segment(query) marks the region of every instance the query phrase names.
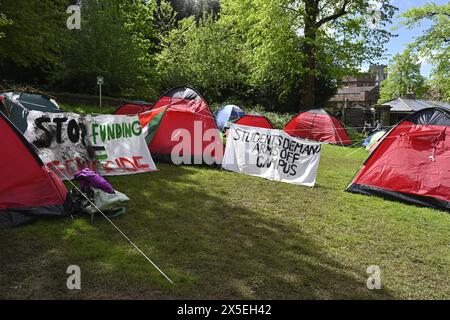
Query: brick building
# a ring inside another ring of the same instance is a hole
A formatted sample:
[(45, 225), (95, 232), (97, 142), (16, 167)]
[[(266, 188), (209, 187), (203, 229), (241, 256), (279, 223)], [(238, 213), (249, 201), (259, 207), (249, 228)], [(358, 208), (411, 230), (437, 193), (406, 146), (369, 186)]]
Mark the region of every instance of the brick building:
[(343, 79), (341, 85), (338, 89), (336, 95), (331, 98), (329, 102), (329, 108), (333, 110), (334, 113), (342, 114), (342, 119), (344, 123), (350, 126), (362, 126), (366, 120), (371, 121), (371, 113), (370, 108), (378, 101), (380, 93), (380, 85), (387, 77), (385, 65), (372, 65), (367, 72), (361, 73), (356, 76), (348, 76)]

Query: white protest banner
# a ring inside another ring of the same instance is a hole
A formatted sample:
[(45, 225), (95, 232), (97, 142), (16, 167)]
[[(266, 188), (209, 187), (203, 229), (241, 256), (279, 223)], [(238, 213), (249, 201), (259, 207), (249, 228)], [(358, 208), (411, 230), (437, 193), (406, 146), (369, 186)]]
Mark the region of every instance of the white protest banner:
[(31, 110), (27, 118), (27, 129), (24, 134), (28, 141), (38, 148), (38, 155), (46, 165), (62, 178), (72, 178), (76, 172), (84, 168), (89, 168), (102, 175), (117, 175), (130, 174), (153, 171), (157, 169), (152, 159), (143, 135), (141, 126), (138, 116), (104, 115), (97, 116), (81, 115), (74, 113), (45, 113)]
[(228, 134), (225, 153), (222, 164), (222, 168), (232, 171), (279, 181), (309, 186), (314, 186), (315, 184), (320, 156), (321, 144), (298, 139), (291, 136), (280, 130), (267, 129), (232, 124)]

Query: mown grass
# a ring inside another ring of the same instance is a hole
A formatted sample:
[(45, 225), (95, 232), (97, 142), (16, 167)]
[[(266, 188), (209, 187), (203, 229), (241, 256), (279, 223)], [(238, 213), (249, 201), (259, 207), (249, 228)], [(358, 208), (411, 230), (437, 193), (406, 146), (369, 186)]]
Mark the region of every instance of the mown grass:
[[(109, 178), (114, 186), (131, 197), (128, 213), (113, 221), (174, 280), (175, 286), (171, 285), (100, 216), (91, 224), (89, 218), (61, 218), (41, 220), (27, 226), (1, 231), (0, 236), (0, 298), (122, 298), (131, 299), (154, 298), (262, 298), (317, 299), (352, 298), (371, 299), (450, 298), (449, 276), (450, 272), (450, 216), (443, 212), (344, 192), (345, 187), (367, 155), (364, 150), (325, 146), (322, 153), (317, 186), (312, 188), (280, 183), (206, 167), (175, 166), (159, 163), (160, 172)], [(66, 268), (71, 264), (80, 265), (82, 273), (82, 291), (69, 291), (66, 287)], [(369, 291), (366, 287), (366, 270), (369, 265), (379, 265), (382, 273), (382, 290)]]
[[(0, 298), (60, 298), (64, 299), (115, 298), (135, 299), (152, 298), (207, 298), (354, 299), (421, 299), (450, 298), (448, 280), (450, 273), (450, 216), (443, 212), (344, 192), (345, 187), (368, 155), (364, 149), (324, 146), (322, 153), (317, 184), (314, 188), (296, 186), (228, 172), (216, 168), (180, 166), (158, 163), (159, 172), (109, 178), (115, 187), (132, 198), (127, 213), (113, 221), (174, 280), (175, 286), (171, 285), (101, 217), (97, 217), (92, 225), (89, 218), (60, 218), (40, 220), (32, 224), (0, 232)], [(67, 268), (71, 264), (80, 265), (82, 273), (82, 291), (69, 291), (66, 286)], [(366, 287), (366, 268), (371, 265), (379, 265), (382, 273), (382, 290), (369, 291)], [(98, 113), (113, 111), (84, 106), (62, 106), (67, 111)]]

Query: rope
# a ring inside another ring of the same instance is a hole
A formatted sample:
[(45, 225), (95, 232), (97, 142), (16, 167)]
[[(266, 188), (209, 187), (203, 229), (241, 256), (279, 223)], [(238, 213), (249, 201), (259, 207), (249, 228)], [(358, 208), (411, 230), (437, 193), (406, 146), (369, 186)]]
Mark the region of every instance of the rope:
[[(177, 111), (170, 108), (172, 104), (168, 104), (160, 107), (143, 112), (140, 114), (144, 114), (158, 111), (162, 109), (167, 108), (173, 111)], [(344, 129), (363, 129), (368, 127), (362, 126), (344, 126)], [(197, 116), (213, 120), (215, 121), (215, 118), (213, 116), (209, 116), (196, 113)], [(309, 131), (312, 129), (307, 128), (305, 129), (291, 129), (288, 131), (295, 132)], [(13, 99), (23, 110), (28, 112), (31, 110), (29, 110), (22, 105), (17, 99)], [(341, 129), (338, 129), (333, 126), (334, 128), (330, 130), (324, 131), (314, 131), (317, 133), (328, 133), (335, 130), (337, 131)], [(380, 129), (381, 130), (387, 130), (396, 126), (397, 125), (392, 125), (394, 126), (386, 126)], [(134, 116), (139, 114), (124, 114), (122, 115), (129, 116)], [(411, 127), (418, 126), (416, 125), (408, 125)]]
[[(383, 140), (384, 139), (390, 138), (389, 139), (395, 138), (403, 134), (391, 136), (388, 137), (387, 134), (389, 133), (389, 129), (391, 129), (397, 126), (401, 123), (401, 121), (395, 125), (390, 126), (386, 126), (380, 130), (387, 130), (387, 132), (385, 136), (383, 136)], [(168, 104), (163, 106), (143, 112), (142, 114), (150, 113), (151, 112), (155, 112), (165, 108), (170, 108), (170, 104)], [(14, 102), (23, 109), (23, 111), (29, 112), (29, 110), (22, 105), (18, 100), (14, 99)], [(289, 131), (294, 133), (306, 131), (310, 131), (310, 129), (290, 129)], [(411, 128), (419, 126), (420, 125), (414, 124), (410, 125), (400, 125), (404, 128)], [(366, 139), (367, 138), (364, 138), (356, 142), (349, 146), (347, 147), (353, 147), (357, 145)], [(197, 116), (215, 120), (214, 117), (197, 114)], [(329, 130), (325, 131), (314, 131), (317, 133), (328, 133), (331, 131)], [(363, 127), (358, 127), (354, 126), (356, 127), (344, 127), (347, 128), (352, 129), (361, 128), (365, 128)], [(331, 143), (320, 141), (318, 141), (324, 144), (329, 144)], [(137, 114), (128, 114), (129, 116), (133, 115), (134, 116)]]
[(364, 147), (361, 147), (357, 148), (353, 151), (347, 154), (345, 157), (347, 157), (359, 151), (360, 150), (366, 148)]
[[(49, 163), (75, 188), (100, 214), (101, 214), (133, 247), (148, 261), (152, 264), (155, 269), (162, 275), (174, 286), (174, 282), (152, 261), (134, 242), (113, 222), (87, 197), (57, 166), (53, 163)], [(34, 150), (39, 151), (39, 149), (36, 145), (31, 142), (28, 142), (36, 149)], [(26, 109), (23, 106), (21, 107)]]
[[(156, 264), (137, 246), (124, 232), (105, 215), (79, 188), (57, 167), (52, 163), (51, 163), (56, 170), (67, 179), (72, 186), (94, 207), (116, 230), (147, 260), (153, 265), (155, 269), (167, 279), (170, 283), (174, 285), (174, 283)], [(36, 146), (33, 143), (32, 145), (38, 150)]]

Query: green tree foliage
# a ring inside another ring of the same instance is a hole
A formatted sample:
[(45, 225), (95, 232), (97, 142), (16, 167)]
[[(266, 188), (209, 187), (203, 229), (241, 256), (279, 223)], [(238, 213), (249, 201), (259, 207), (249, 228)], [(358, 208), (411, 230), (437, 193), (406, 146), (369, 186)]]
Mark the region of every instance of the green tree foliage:
[(425, 78), (420, 73), (420, 69), (421, 65), (419, 61), (418, 55), (408, 49), (394, 56), (388, 67), (388, 77), (382, 84), (380, 92), (380, 102), (385, 102), (385, 101), (405, 96), (409, 92), (414, 92), (417, 98), (422, 97), (427, 90), (427, 87), (425, 83)]
[(429, 3), (421, 7), (410, 9), (402, 15), (406, 18), (405, 24), (410, 28), (418, 26), (425, 20), (431, 21), (431, 25), (422, 35), (418, 36), (411, 45), (421, 55), (428, 59), (434, 66), (431, 76), (432, 76), (430, 83), (435, 94), (435, 98), (441, 100), (450, 101), (450, 3), (445, 4), (440, 6), (432, 3)]
[(166, 88), (182, 84), (189, 84), (197, 88), (211, 100), (219, 100), (225, 95), (232, 95), (236, 92), (241, 92), (245, 83), (247, 70), (240, 60), (242, 54), (238, 35), (232, 32), (228, 26), (220, 21), (214, 21), (211, 16), (207, 16), (196, 23), (194, 16), (180, 21), (179, 28), (172, 30), (164, 41), (162, 51), (158, 57), (159, 63), (158, 67), (162, 87)]
[[(0, 13), (0, 30), (2, 30), (1, 28), (8, 25), (12, 24), (12, 21), (7, 18), (4, 14)], [(5, 33), (0, 31), (0, 39), (4, 37), (5, 35)]]
[(203, 14), (210, 15), (217, 17), (220, 10), (220, 0), (168, 0), (171, 5), (176, 13), (176, 18), (178, 21), (192, 16), (198, 21), (205, 15)]
[[(383, 55), (383, 46), (392, 35), (383, 28), (390, 20), (396, 8), (390, 5), (388, 0), (371, 1), (357, 0), (331, 0), (222, 0), (221, 19), (230, 19), (234, 28), (243, 34), (246, 51), (244, 57), (251, 67), (251, 78), (254, 84), (273, 83), (280, 85), (279, 94), (284, 95), (294, 87), (301, 88), (302, 103), (301, 108), (308, 109), (320, 104), (325, 94), (317, 90), (321, 81), (329, 82), (357, 69), (362, 62), (375, 60)], [(301, 79), (300, 85), (294, 79)]]
[(96, 84), (96, 78), (99, 74), (105, 78), (105, 94), (114, 95), (130, 95), (153, 96), (157, 93), (149, 92), (149, 88), (154, 88), (155, 75), (154, 71), (155, 65), (154, 55), (152, 55), (153, 39), (157, 37), (153, 27), (155, 7), (155, 2), (104, 0), (84, 0), (82, 4), (81, 17), (82, 17), (81, 30), (72, 31), (72, 40), (64, 55), (64, 63), (53, 79), (54, 84), (78, 92), (95, 92)]
[(0, 32), (5, 36), (0, 41), (0, 61), (11, 61), (19, 66), (26, 67), (51, 68), (51, 66), (59, 62), (59, 55), (64, 48), (67, 35), (66, 22), (66, 9), (68, 5), (68, 0), (42, 0), (38, 1), (20, 0), (0, 0)]
[(160, 0), (157, 5), (154, 15), (155, 16), (154, 23), (155, 30), (157, 33), (157, 39), (155, 39), (158, 46), (163, 42), (164, 38), (168, 37), (170, 31), (176, 28), (176, 13), (172, 6), (169, 2), (164, 0)]
[(295, 13), (283, 8), (283, 3), (278, 0), (247, 0), (241, 1), (227, 0), (222, 2), (221, 22), (228, 24), (235, 33), (239, 34), (243, 47), (242, 56), (243, 62), (249, 67), (249, 83), (254, 87), (265, 93), (277, 95), (281, 100), (289, 95), (292, 90), (297, 84), (303, 70), (301, 62), (303, 55), (300, 49), (301, 39), (298, 35), (296, 26), (291, 23), (295, 20)]
[[(92, 94), (96, 91), (96, 78), (99, 74), (105, 78), (104, 92), (109, 95), (131, 95), (150, 98), (170, 86), (181, 84), (190, 84), (197, 87), (211, 100), (221, 101), (233, 97), (253, 103), (263, 104), (270, 109), (282, 111), (298, 111), (300, 97), (304, 97), (302, 108), (322, 106), (335, 92), (339, 78), (358, 69), (362, 62), (372, 62), (382, 55), (382, 46), (391, 34), (383, 28), (395, 10), (387, 0), (220, 0), (163, 0), (141, 1), (117, 0), (82, 0), (82, 30), (66, 30), (66, 7), (74, 1), (64, 0), (0, 0), (0, 32), (6, 34), (0, 41), (0, 62), (11, 61), (17, 65), (45, 69), (50, 76), (52, 88)], [(5, 25), (5, 17), (11, 20), (12, 24)], [(371, 3), (379, 5), (375, 11)]]
[(430, 80), (431, 94), (433, 99), (448, 102), (450, 103), (450, 64), (449, 60), (441, 60), (434, 68), (432, 74), (432, 79)]

